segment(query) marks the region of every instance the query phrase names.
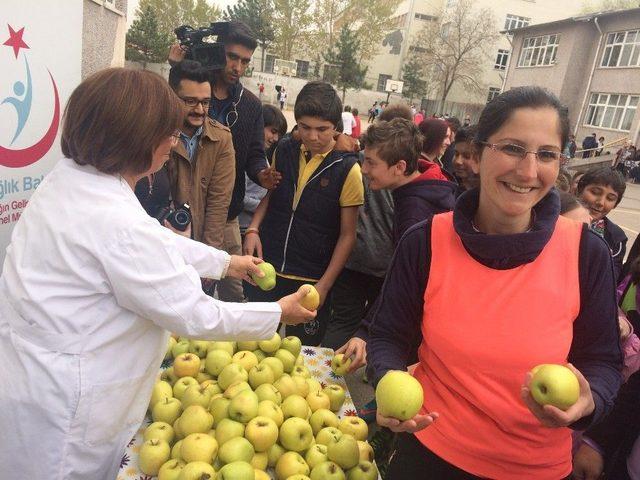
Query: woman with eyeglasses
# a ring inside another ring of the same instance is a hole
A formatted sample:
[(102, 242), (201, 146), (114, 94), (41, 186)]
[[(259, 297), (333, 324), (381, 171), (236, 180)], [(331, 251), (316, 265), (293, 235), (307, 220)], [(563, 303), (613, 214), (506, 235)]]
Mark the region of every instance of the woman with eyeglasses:
[[(571, 474), (571, 429), (584, 429), (599, 420), (609, 409), (620, 383), (621, 354), (619, 345), (612, 265), (606, 245), (584, 224), (559, 216), (560, 202), (554, 183), (559, 171), (562, 150), (569, 133), (567, 113), (554, 95), (538, 87), (519, 87), (502, 94), (486, 106), (479, 120), (472, 166), (480, 179), (480, 187), (463, 193), (452, 212), (439, 215), (408, 230), (398, 245), (383, 287), (380, 305), (371, 324), (367, 355), (376, 383), (389, 370), (405, 370), (412, 351), (418, 350), (419, 361), (413, 373), (424, 389), (424, 406), (417, 416), (404, 422), (378, 414), (377, 423), (401, 434), (386, 479), (448, 480), (490, 478), (504, 480), (559, 480)], [(577, 402), (564, 412), (550, 405), (539, 406), (530, 395), (531, 368), (543, 363), (568, 364), (579, 380), (580, 394)]]
[(260, 260), (247, 256), (234, 256), (175, 234), (147, 215), (133, 193), (137, 180), (162, 168), (176, 139), (175, 130), (184, 120), (183, 104), (160, 76), (143, 71), (114, 68), (100, 71), (79, 84), (68, 100), (62, 133), (63, 158), (44, 179), (15, 226), (0, 279), (0, 364), (3, 370), (0, 385), (0, 430), (6, 434), (0, 445), (1, 477), (9, 479), (42, 478), (61, 480), (111, 480), (116, 477), (124, 449), (142, 422), (164, 354), (170, 331), (193, 338), (224, 340), (254, 340), (271, 338), (281, 322), (292, 325), (310, 320), (316, 315), (298, 305), (302, 292), (271, 303), (224, 303), (203, 294), (199, 277), (216, 278), (231, 276), (249, 281)]

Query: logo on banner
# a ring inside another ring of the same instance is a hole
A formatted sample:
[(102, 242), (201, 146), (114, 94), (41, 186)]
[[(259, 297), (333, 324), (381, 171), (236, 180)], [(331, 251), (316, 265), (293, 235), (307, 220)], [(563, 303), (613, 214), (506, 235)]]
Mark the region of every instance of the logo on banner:
[[(11, 147), (20, 137), (23, 132), (24, 127), (28, 124), (32, 110), (32, 101), (34, 89), (29, 63), (24, 51), (21, 56), (24, 60), (24, 73), (12, 83), (12, 92), (0, 92), (0, 105), (10, 105), (15, 111), (17, 122), (16, 128), (9, 145), (5, 146), (0, 145), (0, 166), (15, 168), (31, 165), (43, 157), (49, 150), (55, 140), (59, 126), (60, 114), (60, 105), (57, 85), (51, 73), (47, 68), (52, 87), (51, 92), (54, 105), (53, 113), (50, 124), (42, 137), (27, 147), (16, 149)], [(25, 27), (17, 30), (8, 24), (9, 38), (2, 45), (12, 48), (16, 62), (22, 62), (19, 58), (22, 49), (30, 49), (23, 39)], [(40, 90), (44, 90), (44, 87), (36, 86)]]

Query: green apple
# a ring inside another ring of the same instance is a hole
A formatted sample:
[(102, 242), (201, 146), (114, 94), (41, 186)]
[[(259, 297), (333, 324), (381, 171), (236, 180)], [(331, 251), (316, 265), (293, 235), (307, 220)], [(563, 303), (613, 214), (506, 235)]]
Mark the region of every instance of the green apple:
[(359, 450), (360, 456), (360, 462), (374, 462), (374, 453), (373, 449), (369, 443), (365, 441), (358, 440), (357, 442)]
[(308, 284), (304, 284), (297, 290), (299, 291), (307, 288), (307, 293), (300, 301), (300, 305), (304, 308), (311, 311), (317, 310), (319, 306), (320, 302), (320, 298), (319, 294), (317, 290), (313, 285)]
[(258, 416), (271, 418), (275, 422), (278, 427), (280, 427), (284, 421), (284, 416), (281, 408), (272, 401), (268, 400), (264, 400), (259, 402), (258, 407)]
[(311, 374), (307, 367), (303, 366), (294, 366), (294, 367), (291, 373), (292, 376), (301, 376), (307, 379), (311, 378)]
[(562, 410), (566, 410), (577, 402), (580, 394), (580, 386), (577, 377), (570, 369), (563, 365), (551, 364), (543, 364), (536, 367), (531, 371), (532, 375), (530, 386), (531, 395), (538, 404), (543, 405), (552, 405)]
[(369, 461), (360, 461), (356, 466), (347, 471), (347, 480), (378, 480), (378, 471), (376, 465)]
[(191, 353), (184, 353), (179, 355), (174, 359), (173, 366), (174, 372), (177, 377), (195, 377), (200, 370), (200, 366), (201, 362), (200, 358), (196, 355)]
[(186, 463), (179, 459), (170, 459), (161, 466), (158, 473), (158, 480), (178, 480), (180, 474)]
[(314, 435), (316, 435), (324, 428), (328, 427), (332, 427), (337, 428), (339, 423), (337, 415), (328, 409), (321, 408), (314, 411), (309, 420), (309, 422), (312, 428)]
[(253, 389), (257, 389), (260, 385), (267, 384), (272, 384), (275, 380), (273, 372), (267, 365), (261, 364), (262, 365), (257, 365), (251, 368), (248, 373), (249, 381), (250, 384)]
[(279, 334), (275, 333), (270, 340), (263, 340), (258, 343), (260, 349), (264, 352), (268, 354), (272, 354), (276, 352), (280, 348), (281, 342), (281, 338)]
[(156, 382), (152, 390), (151, 398), (149, 404), (149, 410), (152, 410), (154, 405), (159, 401), (164, 399), (173, 397), (173, 391), (171, 385), (166, 381), (161, 380)]
[(343, 434), (338, 428), (332, 427), (325, 427), (320, 430), (316, 435), (315, 439), (317, 444), (322, 444), (328, 447), (330, 445), (338, 442), (342, 438)]
[(312, 480), (307, 475), (297, 474), (287, 478), (286, 480)]
[(274, 420), (268, 417), (258, 416), (248, 422), (245, 431), (245, 438), (251, 442), (256, 452), (265, 452), (278, 440), (279, 430)]
[(207, 409), (199, 405), (193, 405), (185, 408), (179, 419), (179, 427), (182, 433), (185, 437), (192, 433), (206, 433), (211, 429), (213, 422), (213, 417)]
[(175, 443), (171, 449), (171, 459), (173, 459), (182, 460), (180, 451), (182, 443), (183, 440), (180, 440)]
[(236, 363), (231, 363), (223, 368), (221, 372), (218, 377), (218, 383), (220, 387), (223, 391), (227, 389), (230, 385), (239, 381), (248, 381), (248, 373), (240, 364)]
[(189, 352), (197, 355), (201, 359), (206, 357), (210, 342), (202, 340), (190, 340)]
[(180, 418), (179, 418), (172, 424), (173, 430), (174, 428), (175, 439), (178, 440), (182, 440), (185, 436), (182, 431), (180, 427)]
[(165, 441), (170, 445), (173, 441), (175, 435), (173, 428), (170, 424), (162, 421), (157, 421), (149, 425), (145, 430), (143, 436), (144, 441), (155, 438)]
[(258, 349), (258, 341), (238, 341), (237, 343), (237, 347), (238, 351), (252, 351), (252, 352)]
[(258, 397), (260, 401), (269, 400), (273, 402), (277, 405), (280, 405), (282, 401), (282, 397), (279, 391), (274, 385), (270, 384), (263, 384), (258, 386), (255, 390), (255, 392)]
[(324, 409), (328, 410), (330, 407), (330, 400), (327, 394), (321, 391), (318, 391), (307, 394), (306, 400), (312, 412), (316, 412), (317, 410)]
[(288, 336), (282, 339), (281, 348), (285, 349), (292, 353), (294, 357), (298, 357), (301, 351), (302, 346), (301, 341), (298, 337), (294, 336)]
[(213, 420), (212, 426), (216, 428), (222, 419), (229, 418), (228, 407), (229, 409), (230, 400), (221, 396), (216, 398), (212, 398), (208, 408), (210, 413), (212, 414)]
[(210, 374), (217, 377), (226, 366), (232, 363), (232, 355), (227, 351), (223, 349), (217, 349), (215, 350), (209, 350), (205, 359), (205, 371)]
[(281, 407), (285, 420), (292, 417), (297, 417), (306, 420), (309, 418), (309, 407), (306, 401), (303, 397), (294, 394), (289, 396), (285, 398), (281, 406)]
[(173, 396), (179, 400), (181, 400), (186, 390), (190, 386), (199, 386), (199, 384), (195, 378), (191, 377), (182, 377), (177, 380), (173, 387)]
[[(213, 376), (209, 374), (204, 371), (200, 371), (195, 377), (198, 382), (198, 383), (202, 384), (204, 382), (209, 380), (213, 380), (214, 378)], [(200, 368), (204, 368), (204, 363), (202, 363), (202, 367)]]
[[(266, 451), (262, 452), (256, 452), (253, 457), (251, 461), (251, 465), (257, 470), (267, 471), (266, 470), (268, 467), (268, 455)], [(267, 479), (270, 480), (270, 477), (267, 476)]]
[(333, 373), (339, 376), (343, 376), (347, 374), (350, 366), (352, 362), (351, 358), (347, 357), (343, 354), (337, 354), (332, 357), (331, 363), (331, 369)]
[(222, 419), (217, 426), (215, 435), (218, 443), (221, 446), (228, 441), (234, 438), (240, 437), (244, 436), (245, 429), (245, 425), (227, 418), (228, 419)]
[(284, 372), (288, 373), (292, 372), (295, 365), (295, 357), (290, 351), (283, 349), (279, 349), (275, 352), (274, 357), (280, 359), (282, 363), (284, 368)]
[(253, 352), (249, 351), (238, 351), (232, 358), (233, 362), (240, 364), (247, 372), (251, 370), (251, 368), (258, 364), (258, 360), (256, 356)]
[(366, 422), (362, 418), (355, 416), (346, 416), (340, 420), (338, 428), (344, 433), (353, 436), (356, 440), (365, 441), (368, 436), (368, 427)]
[(296, 386), (296, 390), (297, 394), (301, 396), (306, 398), (309, 393), (309, 384), (306, 382), (306, 378), (301, 376), (297, 375), (291, 377)]
[(280, 393), (283, 400), (287, 397), (294, 394), (298, 394), (297, 385), (293, 378), (287, 374), (283, 374), (273, 384)]
[(173, 370), (172, 366), (163, 371), (160, 378), (164, 381), (168, 382), (172, 387), (178, 379)]
[(170, 398), (166, 398), (155, 405), (152, 410), (151, 416), (154, 422), (164, 422), (172, 425), (182, 412), (182, 406), (180, 400), (172, 397)]
[(345, 474), (341, 467), (337, 464), (331, 461), (326, 461), (317, 465), (311, 470), (310, 477), (311, 480), (345, 480)]
[(209, 344), (209, 351), (218, 350), (222, 349), (228, 352), (232, 357), (236, 351), (237, 346), (236, 342), (228, 341), (214, 341)]
[(357, 442), (351, 435), (344, 435), (335, 443), (330, 443), (327, 447), (328, 458), (344, 469), (349, 469), (355, 466), (359, 463), (359, 451)]
[(222, 467), (218, 473), (217, 480), (255, 480), (255, 472), (253, 466), (249, 463), (245, 461), (235, 461)]
[(157, 476), (162, 465), (170, 459), (170, 449), (169, 445), (166, 441), (155, 438), (153, 438), (144, 442), (139, 451), (139, 460), (138, 467), (142, 473), (152, 476)]
[(341, 408), (344, 403), (346, 394), (344, 389), (339, 385), (335, 384), (331, 384), (324, 387), (323, 392), (329, 397), (330, 403), (330, 409), (334, 412), (338, 412)]
[(209, 463), (197, 461), (199, 462), (195, 462), (187, 463), (180, 473), (178, 480), (212, 480), (216, 479), (216, 473), (214, 469)]
[(309, 392), (321, 391), (324, 389), (323, 388), (320, 382), (314, 378), (307, 378), (306, 381), (309, 387)]
[(284, 366), (280, 360), (274, 357), (267, 357), (259, 363), (269, 366), (272, 370), (274, 374), (274, 379), (277, 380), (283, 375), (284, 371)]
[(305, 366), (304, 360), (304, 356), (302, 355), (298, 355), (296, 359), (295, 364), (297, 366)]
[(277, 462), (282, 455), (286, 452), (283, 447), (276, 443), (268, 449), (267, 453), (268, 461), (268, 467), (274, 468), (276, 466)]
[(238, 461), (250, 462), (255, 452), (254, 448), (250, 441), (242, 437), (235, 437), (230, 439), (220, 446), (218, 457), (223, 464), (227, 464)]
[(262, 262), (256, 266), (261, 270), (264, 275), (260, 278), (252, 273), (250, 274), (252, 279), (259, 288), (265, 291), (271, 290), (275, 287), (276, 283), (276, 273), (273, 265), (267, 262)]
[(259, 403), (257, 395), (252, 390), (243, 390), (231, 399), (228, 410), (230, 419), (246, 424), (253, 418), (257, 416), (258, 412), (258, 403)]
[(198, 461), (212, 463), (218, 451), (218, 442), (208, 434), (198, 433), (187, 435), (182, 441), (180, 455), (183, 460), (188, 463)]
[(405, 421), (414, 417), (420, 410), (423, 404), (424, 399), (424, 395), (422, 387), (418, 380), (407, 372), (401, 371), (388, 371), (379, 382), (376, 388), (375, 394), (378, 412), (383, 416), (395, 418), (401, 421)]
[(312, 443), (313, 439), (313, 432), (311, 427), (307, 421), (297, 417), (291, 417), (284, 421), (280, 428), (279, 435), (279, 443), (287, 450), (297, 452), (305, 451)]
[(256, 468), (254, 464), (252, 462), (252, 466), (254, 467), (255, 479), (253, 480), (271, 480), (271, 476), (263, 470)]
[(307, 451), (305, 455), (305, 460), (309, 467), (309, 468), (313, 469), (317, 465), (326, 461), (328, 461), (327, 450), (327, 446), (320, 444), (313, 444)]
[(290, 477), (296, 474), (309, 475), (310, 470), (303, 457), (298, 452), (290, 451), (281, 455), (276, 464), (275, 468), (277, 480), (286, 480)]
[(256, 359), (257, 357), (259, 362), (260, 362), (266, 358), (267, 358), (267, 355), (263, 351), (258, 348), (253, 350), (254, 355), (256, 355)]
[(184, 409), (192, 405), (200, 405), (205, 408), (207, 408), (210, 402), (211, 398), (211, 394), (204, 388), (200, 384), (187, 387), (183, 394), (181, 399), (182, 405)]
[(175, 358), (184, 353), (188, 353), (189, 351), (190, 344), (189, 340), (185, 339), (184, 339), (177, 341), (175, 345), (173, 345), (172, 350), (172, 354), (173, 358)]
[(173, 337), (169, 336), (167, 343), (167, 348), (165, 353), (164, 360), (168, 360), (172, 358), (173, 358), (172, 350), (175, 345), (177, 344), (177, 340)]
[(245, 381), (238, 381), (229, 386), (224, 392), (224, 397), (230, 399), (234, 398), (236, 396), (240, 393), (246, 390), (252, 391), (250, 385)]
[(203, 382), (199, 383), (211, 397), (212, 399), (214, 395), (216, 395), (222, 393), (222, 391), (218, 384), (217, 380), (212, 379), (208, 379)]

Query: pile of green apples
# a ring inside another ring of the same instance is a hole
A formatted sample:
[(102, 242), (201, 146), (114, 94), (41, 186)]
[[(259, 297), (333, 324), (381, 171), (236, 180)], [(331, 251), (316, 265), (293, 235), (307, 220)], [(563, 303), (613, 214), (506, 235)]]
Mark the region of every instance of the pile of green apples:
[(282, 339), (277, 333), (269, 341), (222, 342), (170, 337), (166, 360), (173, 358), (173, 365), (165, 370), (153, 389), (148, 411), (153, 421), (144, 432), (144, 441), (139, 452), (139, 471), (162, 480), (321, 480), (373, 480), (378, 478), (378, 472), (373, 460), (373, 450), (367, 442), (368, 425), (358, 417), (338, 418), (337, 413), (345, 401), (345, 390), (339, 385), (333, 384), (322, 387), (305, 366), (299, 338), (291, 336)]

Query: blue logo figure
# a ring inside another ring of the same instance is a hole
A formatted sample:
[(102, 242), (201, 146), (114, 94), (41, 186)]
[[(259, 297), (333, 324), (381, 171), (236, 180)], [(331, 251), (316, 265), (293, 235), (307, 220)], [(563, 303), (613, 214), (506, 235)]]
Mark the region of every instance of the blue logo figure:
[[(27, 82), (26, 90), (24, 84), (20, 81), (16, 81), (13, 86), (13, 90), (16, 97), (6, 97), (0, 104), (9, 103), (15, 107), (18, 119), (18, 123), (16, 131), (12, 140), (11, 145), (17, 139), (24, 127), (28, 119), (30, 113), (32, 100), (32, 84), (29, 66), (25, 56), (25, 62), (27, 78)], [(22, 99), (18, 98), (24, 96)]]

